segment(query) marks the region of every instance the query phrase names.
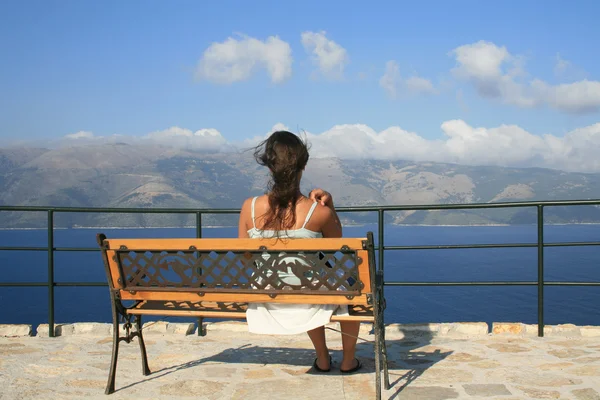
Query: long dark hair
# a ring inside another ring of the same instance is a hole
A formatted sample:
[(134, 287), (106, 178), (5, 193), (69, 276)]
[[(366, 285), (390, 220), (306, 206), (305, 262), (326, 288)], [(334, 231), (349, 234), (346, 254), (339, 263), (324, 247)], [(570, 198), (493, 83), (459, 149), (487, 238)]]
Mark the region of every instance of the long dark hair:
[(268, 184), (268, 200), (271, 211), (265, 216), (264, 229), (269, 229), (280, 231), (293, 227), (296, 222), (296, 205), (300, 195), (300, 185), (301, 173), (304, 169), (309, 158), (308, 144), (293, 133), (286, 131), (275, 131), (269, 138), (262, 142), (255, 148), (254, 157), (259, 164), (268, 167), (271, 174), (271, 178)]

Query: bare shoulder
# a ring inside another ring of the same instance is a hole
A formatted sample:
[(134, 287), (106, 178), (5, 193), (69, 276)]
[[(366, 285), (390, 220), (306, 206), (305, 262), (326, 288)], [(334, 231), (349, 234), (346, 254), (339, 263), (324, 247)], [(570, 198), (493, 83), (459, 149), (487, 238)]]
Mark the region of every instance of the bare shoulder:
[(312, 215), (312, 216), (307, 225), (307, 228), (316, 231), (320, 231), (322, 227), (326, 225), (334, 216), (332, 211), (329, 207), (319, 204), (318, 203)]
[(243, 212), (245, 209), (249, 209), (251, 205), (251, 203), (253, 199), (252, 197), (245, 199), (243, 203), (241, 208)]

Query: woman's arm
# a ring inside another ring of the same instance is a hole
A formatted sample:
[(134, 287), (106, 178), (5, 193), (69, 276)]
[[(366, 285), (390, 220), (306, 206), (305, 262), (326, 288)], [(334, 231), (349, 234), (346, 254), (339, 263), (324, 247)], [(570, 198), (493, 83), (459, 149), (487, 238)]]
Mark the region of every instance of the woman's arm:
[(322, 189), (315, 189), (309, 193), (309, 198), (320, 203), (322, 205), (326, 207), (326, 213), (325, 220), (322, 231), (324, 237), (333, 238), (337, 238), (342, 237), (342, 226), (334, 205), (332, 195), (328, 192)]
[(246, 199), (243, 204), (241, 210), (239, 218), (238, 227), (238, 238), (249, 238), (248, 233), (247, 221), (251, 218), (251, 214), (250, 210), (251, 204), (251, 199)]

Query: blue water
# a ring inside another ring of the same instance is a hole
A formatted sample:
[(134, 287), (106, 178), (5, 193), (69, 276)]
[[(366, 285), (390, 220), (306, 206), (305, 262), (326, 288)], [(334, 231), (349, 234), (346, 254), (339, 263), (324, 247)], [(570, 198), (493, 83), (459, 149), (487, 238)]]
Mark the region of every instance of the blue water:
[[(386, 322), (396, 322), (517, 321), (537, 323), (537, 287), (500, 287), (480, 286), (476, 287), (386, 287)], [(385, 281), (491, 281), (498, 280), (537, 281), (537, 248), (484, 249), (385, 251)], [(385, 245), (424, 245), (514, 243), (537, 243), (536, 226), (468, 227), (409, 226), (385, 226)], [(600, 287), (547, 287), (544, 300), (546, 324), (566, 323), (600, 325)], [(106, 287), (55, 287), (55, 318), (57, 322), (95, 321), (110, 322), (110, 305)], [(550, 281), (600, 281), (600, 247), (545, 248), (545, 280)], [(0, 287), (0, 302), (3, 306), (0, 323), (23, 323), (36, 324), (48, 322), (47, 287)], [(55, 247), (96, 247), (95, 234), (101, 231), (109, 237), (194, 237), (195, 229), (177, 228), (159, 229), (63, 229), (55, 231)], [(0, 251), (0, 282), (47, 282), (47, 252)], [(99, 252), (55, 252), (55, 281), (60, 282), (105, 282), (104, 269)], [(600, 225), (553, 225), (545, 227), (545, 242), (586, 241), (600, 241)], [(47, 232), (43, 230), (0, 230), (1, 246), (47, 246)], [(236, 228), (203, 228), (203, 237), (236, 237)], [(344, 236), (362, 237), (369, 231), (378, 232), (376, 225), (345, 227)]]

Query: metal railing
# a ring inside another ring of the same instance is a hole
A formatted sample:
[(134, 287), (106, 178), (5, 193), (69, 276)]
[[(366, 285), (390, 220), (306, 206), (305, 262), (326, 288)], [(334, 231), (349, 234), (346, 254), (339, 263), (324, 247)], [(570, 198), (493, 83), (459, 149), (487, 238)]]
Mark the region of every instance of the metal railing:
[[(538, 336), (544, 336), (544, 286), (600, 286), (600, 282), (547, 281), (544, 278), (544, 247), (600, 246), (600, 242), (559, 242), (545, 243), (544, 238), (544, 209), (549, 207), (570, 206), (600, 206), (600, 200), (576, 200), (566, 201), (516, 202), (463, 204), (445, 204), (427, 205), (342, 207), (337, 209), (339, 213), (370, 212), (377, 212), (378, 238), (378, 267), (383, 270), (385, 266), (384, 251), (469, 249), (516, 248), (537, 248), (537, 281), (447, 281), (443, 282), (401, 281), (385, 281), (383, 286), (537, 286), (537, 314)], [(537, 215), (537, 243), (476, 244), (464, 245), (385, 246), (385, 212), (410, 211), (494, 209), (503, 209), (505, 208), (535, 208)], [(56, 282), (54, 276), (54, 252), (73, 251), (99, 252), (99, 248), (73, 247), (54, 247), (54, 216), (58, 213), (180, 214), (195, 215), (196, 238), (202, 238), (202, 216), (209, 214), (238, 214), (240, 209), (207, 209), (153, 208), (109, 208), (0, 206), (0, 211), (27, 212), (46, 212), (47, 218), (48, 244), (44, 247), (0, 246), (0, 251), (45, 251), (48, 255), (47, 267), (48, 273), (48, 282), (0, 282), (0, 287), (33, 287), (46, 286), (48, 290), (48, 314), (49, 336), (54, 337), (55, 313), (54, 287), (73, 286), (107, 286), (107, 282)]]

